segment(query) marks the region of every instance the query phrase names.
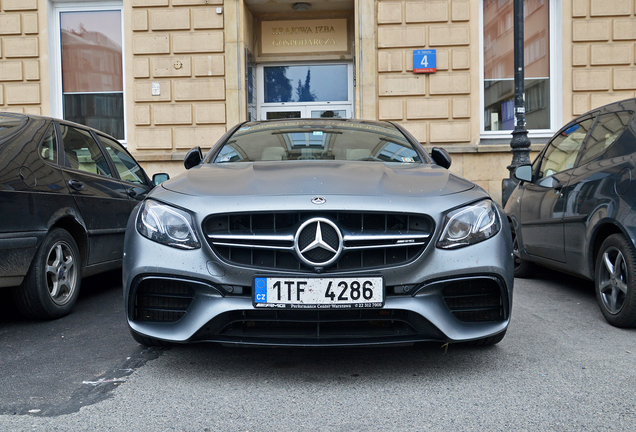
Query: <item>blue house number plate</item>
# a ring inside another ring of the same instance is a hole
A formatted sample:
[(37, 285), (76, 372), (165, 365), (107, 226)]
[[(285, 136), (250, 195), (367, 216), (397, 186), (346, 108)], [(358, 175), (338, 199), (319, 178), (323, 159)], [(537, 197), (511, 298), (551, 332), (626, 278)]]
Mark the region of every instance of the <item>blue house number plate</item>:
[(436, 72), (436, 49), (426, 49), (424, 50), (413, 50), (413, 73), (432, 73)]

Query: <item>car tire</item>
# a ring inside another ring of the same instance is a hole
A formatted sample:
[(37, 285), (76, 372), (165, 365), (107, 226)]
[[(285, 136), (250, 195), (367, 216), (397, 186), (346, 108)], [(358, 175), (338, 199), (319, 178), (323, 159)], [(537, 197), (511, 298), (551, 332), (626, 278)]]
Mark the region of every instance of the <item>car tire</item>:
[(466, 343), (467, 346), (471, 346), (476, 347), (480, 346), (482, 347), (491, 346), (496, 344), (502, 341), (506, 334), (507, 329), (502, 332), (496, 335), (489, 337), (481, 339), (470, 341)]
[(65, 229), (55, 228), (47, 234), (36, 252), (26, 276), (20, 286), (13, 289), (13, 298), (16, 306), (22, 315), (28, 318), (43, 319), (55, 319), (68, 315), (76, 303), (79, 293), (81, 282), (81, 259), (78, 247), (74, 239)]
[(600, 309), (607, 321), (614, 326), (624, 328), (636, 327), (636, 253), (630, 241), (621, 234), (613, 234), (603, 242), (596, 260), (595, 273), (595, 290)]
[(170, 343), (162, 340), (153, 338), (146, 336), (140, 334), (131, 329), (130, 328), (130, 332), (133, 338), (140, 344), (150, 347), (166, 347), (171, 345)]
[(514, 270), (514, 276), (518, 278), (527, 278), (531, 277), (534, 273), (534, 263), (521, 259), (520, 255), (518, 242), (516, 232), (511, 227), (513, 242)]

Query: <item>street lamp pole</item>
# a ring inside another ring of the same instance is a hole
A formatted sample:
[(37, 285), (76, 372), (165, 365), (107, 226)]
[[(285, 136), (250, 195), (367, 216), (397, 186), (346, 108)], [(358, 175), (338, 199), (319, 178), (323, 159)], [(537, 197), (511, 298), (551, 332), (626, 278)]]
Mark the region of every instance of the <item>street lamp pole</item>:
[(508, 178), (502, 180), (502, 201), (504, 206), (518, 182), (514, 177), (513, 173), (516, 168), (521, 165), (530, 164), (529, 152), (531, 143), (525, 125), (524, 82), (524, 27), (523, 0), (514, 0), (514, 67), (515, 101), (514, 107), (515, 113), (515, 128), (512, 133), (512, 138), (510, 144), (513, 155), (512, 162), (507, 168), (510, 172)]

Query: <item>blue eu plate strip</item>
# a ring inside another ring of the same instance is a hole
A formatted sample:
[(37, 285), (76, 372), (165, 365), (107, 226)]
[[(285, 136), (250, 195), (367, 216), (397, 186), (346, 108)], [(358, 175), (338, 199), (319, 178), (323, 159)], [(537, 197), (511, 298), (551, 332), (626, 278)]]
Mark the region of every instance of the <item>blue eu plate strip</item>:
[(267, 303), (267, 278), (255, 278), (255, 303)]

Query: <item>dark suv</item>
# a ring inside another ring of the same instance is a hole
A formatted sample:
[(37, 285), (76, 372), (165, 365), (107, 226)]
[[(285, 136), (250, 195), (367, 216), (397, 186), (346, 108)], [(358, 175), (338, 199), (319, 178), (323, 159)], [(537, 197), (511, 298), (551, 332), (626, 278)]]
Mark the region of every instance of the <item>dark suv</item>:
[(129, 214), (139, 201), (143, 199), (152, 187), (152, 183), (143, 170), (117, 140), (98, 131), (78, 124), (44, 117), (9, 113), (0, 113), (0, 288), (10, 287), (17, 307), (24, 316), (39, 318), (56, 318), (69, 313), (78, 297), (81, 277), (120, 267), (122, 259), (124, 234)]
[(552, 138), (532, 164), (518, 167), (514, 173), (520, 183), (504, 207), (510, 219), (514, 237), (515, 277), (525, 277), (532, 274), (532, 264), (536, 263), (578, 276), (594, 280), (600, 309), (609, 323), (619, 327), (636, 327), (636, 182), (632, 183), (636, 174), (636, 124), (634, 120), (636, 99), (629, 99), (592, 110), (567, 124)]

